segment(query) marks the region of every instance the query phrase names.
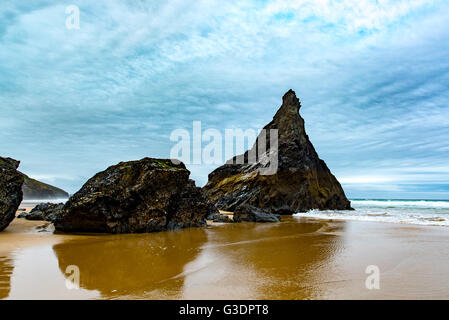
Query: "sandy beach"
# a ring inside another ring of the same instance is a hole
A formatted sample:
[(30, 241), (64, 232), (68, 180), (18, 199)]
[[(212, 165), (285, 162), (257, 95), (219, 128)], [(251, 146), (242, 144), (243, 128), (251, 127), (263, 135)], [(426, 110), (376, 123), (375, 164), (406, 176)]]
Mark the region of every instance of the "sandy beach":
[[(17, 218), (0, 236), (0, 299), (7, 299), (449, 299), (449, 228), (445, 227), (354, 221), (332, 221), (288, 216), (280, 224), (213, 224), (208, 227), (149, 234), (117, 235), (74, 235), (54, 234), (51, 226), (44, 222), (33, 222)], [(380, 289), (366, 289), (366, 267), (376, 265), (380, 271)], [(80, 269), (80, 288), (69, 290), (66, 285), (67, 267), (74, 265)]]

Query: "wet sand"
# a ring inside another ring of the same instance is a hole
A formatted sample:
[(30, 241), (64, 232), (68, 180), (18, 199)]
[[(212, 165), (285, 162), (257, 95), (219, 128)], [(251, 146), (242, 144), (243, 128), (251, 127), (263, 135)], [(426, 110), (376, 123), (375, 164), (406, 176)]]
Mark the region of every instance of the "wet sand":
[[(53, 234), (51, 225), (42, 230), (43, 222), (31, 222), (17, 218), (0, 236), (0, 299), (7, 299), (449, 299), (449, 227), (430, 227), (368, 222), (330, 221), (283, 217), (283, 222), (276, 224), (214, 224), (208, 227), (150, 234), (118, 235), (75, 235)], [(380, 270), (380, 290), (368, 290), (364, 284), (368, 276), (365, 272), (368, 265), (377, 265)], [(68, 267), (74, 265), (80, 269), (80, 288), (69, 290), (66, 285)]]

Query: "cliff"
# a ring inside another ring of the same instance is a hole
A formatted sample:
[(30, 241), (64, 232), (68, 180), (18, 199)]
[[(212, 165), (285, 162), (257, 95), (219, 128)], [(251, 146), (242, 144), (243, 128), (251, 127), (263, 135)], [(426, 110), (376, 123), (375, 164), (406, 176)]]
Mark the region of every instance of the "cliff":
[(39, 181), (31, 178), (24, 174), (22, 174), (24, 178), (24, 183), (22, 188), (24, 200), (37, 200), (37, 199), (41, 200), (62, 199), (69, 198), (69, 194), (65, 191), (61, 189)]

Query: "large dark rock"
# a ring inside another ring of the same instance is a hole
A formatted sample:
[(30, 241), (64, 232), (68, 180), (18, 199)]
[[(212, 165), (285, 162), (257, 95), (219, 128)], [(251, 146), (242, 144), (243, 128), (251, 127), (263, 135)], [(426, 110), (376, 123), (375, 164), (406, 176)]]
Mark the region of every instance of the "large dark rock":
[(40, 203), (28, 213), (24, 212), (19, 215), (18, 218), (24, 218), (28, 220), (47, 221), (54, 222), (57, 216), (61, 214), (62, 209), (65, 205), (62, 203), (57, 204), (51, 203)]
[[(303, 118), (298, 114), (301, 105), (294, 92), (290, 90), (283, 96), (283, 103), (271, 122), (265, 126), (266, 136), (260, 135), (251, 150), (230, 160), (224, 165), (218, 168), (210, 174), (208, 182), (203, 189), (220, 210), (233, 211), (241, 204), (249, 204), (273, 213), (288, 214), (307, 211), (311, 209), (327, 209), (346, 210), (351, 209), (350, 204), (340, 184), (330, 171), (323, 160), (319, 158), (305, 131)], [(270, 129), (278, 130), (278, 148), (271, 147), (270, 136)], [(259, 139), (267, 144), (266, 152), (257, 149)], [(276, 167), (272, 159), (278, 159), (277, 170), (268, 173), (270, 167)], [(257, 154), (256, 161), (247, 161)]]
[(3, 231), (13, 220), (23, 197), (22, 189), (22, 185), (24, 181), (22, 174), (17, 171), (20, 162), (10, 158), (4, 158), (0, 157), (0, 231)]
[(97, 174), (92, 178), (75, 194), (68, 201), (54, 223), (56, 230), (68, 232), (134, 233), (152, 232), (189, 227), (205, 226), (207, 215), (218, 211), (215, 207), (189, 177), (190, 173), (183, 163), (173, 164), (171, 160), (163, 160), (146, 158), (139, 161), (123, 162), (110, 167), (106, 170)]
[(39, 181), (31, 178), (24, 174), (23, 173), (24, 179), (24, 183), (22, 188), (24, 200), (42, 200), (61, 199), (65, 199), (69, 198), (69, 194), (65, 191), (61, 189), (45, 183)]
[(244, 204), (237, 207), (234, 212), (233, 218), (234, 222), (280, 222), (280, 216), (276, 214), (272, 214), (266, 211), (247, 204)]

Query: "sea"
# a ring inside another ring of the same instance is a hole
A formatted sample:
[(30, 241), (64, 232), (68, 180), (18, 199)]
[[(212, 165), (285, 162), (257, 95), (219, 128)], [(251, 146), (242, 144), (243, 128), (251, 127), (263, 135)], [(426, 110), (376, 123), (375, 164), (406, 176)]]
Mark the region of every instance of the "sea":
[(303, 213), (294, 214), (295, 217), (306, 217), (330, 220), (349, 220), (396, 223), (422, 225), (449, 226), (449, 200), (412, 200), (390, 199), (351, 199), (351, 205), (355, 210), (342, 211), (326, 210), (325, 211), (313, 210)]
[[(293, 214), (298, 218), (305, 217), (329, 220), (348, 220), (395, 223), (423, 225), (449, 226), (449, 200), (422, 200), (418, 199), (414, 200), (394, 199), (351, 199), (351, 205), (355, 210), (342, 211), (328, 210), (323, 211), (317, 210), (311, 210), (307, 212)], [(42, 202), (61, 203), (65, 203), (68, 199), (58, 199), (54, 200), (26, 200), (22, 202), (22, 206), (28, 206), (32, 207)]]

